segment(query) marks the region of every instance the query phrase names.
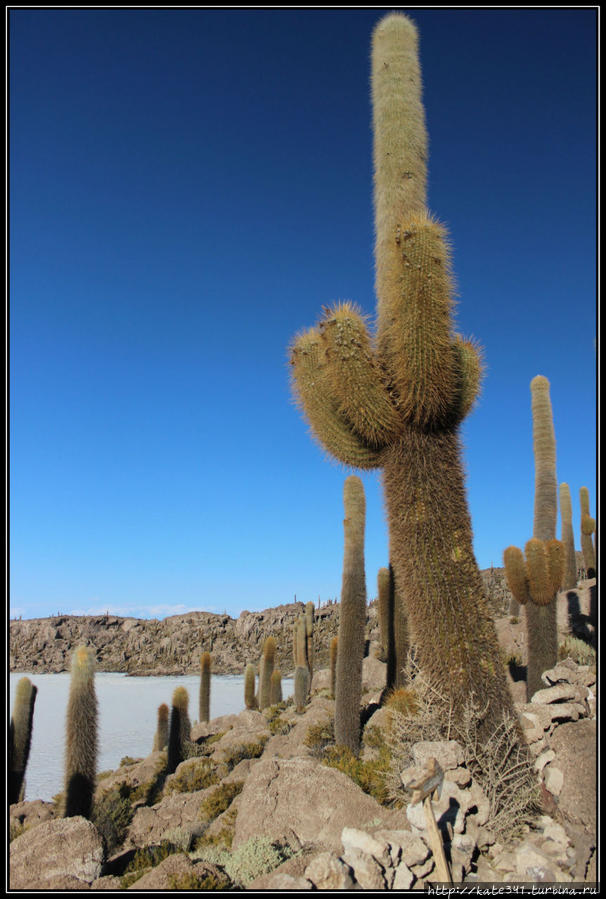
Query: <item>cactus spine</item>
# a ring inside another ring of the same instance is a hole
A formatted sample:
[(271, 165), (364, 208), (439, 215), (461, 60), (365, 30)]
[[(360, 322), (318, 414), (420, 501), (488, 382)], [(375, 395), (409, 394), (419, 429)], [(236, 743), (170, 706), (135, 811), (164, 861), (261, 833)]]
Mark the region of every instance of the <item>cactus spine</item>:
[(254, 709), (258, 707), (257, 701), (255, 695), (255, 680), (256, 676), (254, 664), (249, 663), (245, 669), (244, 684), (244, 696), (246, 709)]
[(344, 491), (345, 518), (344, 523), (345, 540), (336, 673), (335, 708), (335, 743), (348, 747), (356, 756), (359, 751), (360, 729), (360, 707), (366, 612), (366, 593), (364, 559), (365, 497), (362, 482), (357, 476), (350, 476), (345, 480)]
[(187, 691), (184, 687), (177, 687), (173, 693), (170, 719), (168, 745), (167, 774), (174, 773), (177, 767), (185, 758), (185, 744), (190, 740), (191, 725), (188, 712), (189, 698)]
[[(528, 608), (545, 609), (555, 605), (555, 598), (563, 576), (566, 553), (565, 545), (556, 539), (545, 541), (533, 538), (526, 543), (525, 556), (519, 548), (511, 546), (506, 549), (503, 556), (507, 582), (512, 593), (520, 604)], [(552, 642), (550, 630), (540, 628), (533, 634), (528, 636), (527, 701), (542, 687), (541, 674), (552, 665)]]
[(66, 729), (65, 780), (65, 800), (64, 817), (81, 815), (86, 818), (90, 818), (96, 776), (97, 754), (97, 701), (94, 682), (95, 662), (94, 652), (90, 647), (81, 646), (75, 650), (72, 659), (70, 689), (67, 711)]
[(282, 702), (282, 695), (281, 672), (277, 669), (272, 672), (270, 680), (270, 705), (276, 705)]
[(164, 749), (168, 746), (169, 732), (169, 710), (167, 705), (164, 703), (158, 707), (157, 720), (157, 728), (154, 738), (153, 751), (160, 751)]
[(329, 657), (330, 679), (330, 697), (334, 700), (336, 691), (336, 669), (338, 649), (338, 637), (334, 636), (331, 640), (329, 647)]
[(375, 187), (377, 330), (374, 342), (363, 318), (350, 303), (327, 310), (318, 325), (297, 338), (292, 348), (293, 389), (306, 418), (325, 449), (346, 465), (367, 470), (382, 467), (396, 595), (405, 596), (407, 618), (416, 642), (419, 663), (434, 686), (449, 700), (458, 716), (472, 694), (482, 697), (488, 708), (482, 727), (488, 734), (513, 708), (499, 656), (496, 633), (472, 547), (472, 532), (465, 494), (458, 427), (471, 408), (478, 393), (482, 367), (479, 352), (472, 342), (453, 335), (449, 251), (445, 229), (425, 210), (427, 146), (415, 25), (406, 17), (395, 12), (381, 19), (373, 34), (372, 73)]
[(37, 688), (27, 677), (23, 677), (17, 683), (10, 726), (9, 757), (9, 805), (23, 800), (25, 791), (25, 775), (30, 751), (34, 709), (37, 692)]
[(271, 704), (271, 678), (274, 668), (276, 645), (275, 640), (272, 636), (268, 636), (264, 643), (263, 653), (260, 667), (259, 688), (259, 709), (263, 709), (267, 707)]
[(590, 515), (590, 507), (589, 492), (587, 487), (580, 487), (580, 494), (581, 518), (581, 549), (582, 549), (587, 578), (592, 578), (596, 576), (595, 552), (591, 536), (596, 530), (596, 524), (594, 519)]
[(572, 505), (569, 485), (563, 482), (559, 487), (560, 503), (561, 527), (561, 539), (566, 551), (566, 558), (561, 588), (565, 590), (573, 589), (576, 585), (577, 581), (576, 555), (574, 541), (574, 535), (572, 523)]
[(209, 652), (202, 653), (200, 662), (201, 666), (199, 697), (199, 722), (208, 722), (210, 717), (210, 697), (211, 675), (211, 656)]

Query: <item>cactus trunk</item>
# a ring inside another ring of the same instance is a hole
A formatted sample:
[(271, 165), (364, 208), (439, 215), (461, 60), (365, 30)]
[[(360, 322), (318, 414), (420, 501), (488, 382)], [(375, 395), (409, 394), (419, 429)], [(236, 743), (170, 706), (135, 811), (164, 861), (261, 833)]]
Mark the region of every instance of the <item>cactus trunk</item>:
[(168, 746), (169, 730), (169, 710), (167, 705), (164, 703), (158, 707), (157, 720), (157, 727), (153, 745), (153, 751), (160, 751), (164, 749)]
[(562, 585), (562, 589), (567, 590), (572, 589), (576, 586), (577, 580), (577, 576), (576, 555), (574, 541), (574, 535), (572, 523), (572, 503), (569, 485), (563, 482), (560, 487), (561, 539), (566, 549), (566, 557), (564, 573)]
[(73, 653), (70, 688), (67, 712), (65, 770), (65, 803), (64, 816), (68, 817), (80, 815), (86, 818), (90, 817), (95, 786), (97, 754), (97, 702), (94, 681), (94, 652), (87, 647), (80, 647)]
[(32, 684), (28, 677), (19, 679), (16, 689), (12, 717), (10, 724), (9, 757), (9, 805), (22, 801), (24, 792), (24, 778), (30, 751), (34, 709), (37, 691), (37, 687)]

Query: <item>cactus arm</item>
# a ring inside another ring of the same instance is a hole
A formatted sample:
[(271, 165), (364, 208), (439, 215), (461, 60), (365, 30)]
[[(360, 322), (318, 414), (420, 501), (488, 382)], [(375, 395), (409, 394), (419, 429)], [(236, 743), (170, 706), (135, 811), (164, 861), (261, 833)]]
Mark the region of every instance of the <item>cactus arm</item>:
[(326, 451), (347, 466), (369, 469), (377, 468), (380, 464), (380, 453), (371, 447), (351, 430), (351, 426), (339, 411), (338, 404), (331, 392), (327, 383), (324, 350), (320, 336), (316, 329), (311, 329), (297, 339), (292, 350), (291, 361), (293, 372), (293, 391), (303, 412), (311, 427), (313, 436), (317, 438)]
[(348, 302), (326, 311), (319, 328), (324, 343), (327, 363), (327, 378), (332, 393), (339, 405), (339, 410), (351, 424), (353, 429), (369, 446), (380, 449), (401, 432), (402, 420), (390, 399), (374, 354), (365, 321), (358, 311)]
[(503, 559), (507, 584), (515, 600), (522, 605), (526, 605), (530, 599), (529, 590), (529, 584), (523, 552), (517, 547), (511, 546), (506, 548), (503, 554)]
[(479, 396), (482, 376), (484, 368), (482, 351), (478, 344), (471, 340), (467, 340), (457, 335), (453, 343), (457, 387), (451, 413), (453, 425), (460, 423), (470, 412)]

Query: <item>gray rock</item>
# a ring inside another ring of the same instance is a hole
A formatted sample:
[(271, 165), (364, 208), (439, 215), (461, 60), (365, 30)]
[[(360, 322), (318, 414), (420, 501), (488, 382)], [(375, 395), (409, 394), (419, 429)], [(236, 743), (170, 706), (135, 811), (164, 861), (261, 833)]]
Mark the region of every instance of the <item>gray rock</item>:
[(349, 827), (345, 827), (342, 832), (341, 838), (344, 850), (355, 849), (372, 856), (377, 861), (384, 867), (390, 863), (390, 858), (389, 843), (385, 840), (369, 834), (362, 830)]
[(464, 753), (463, 748), (456, 740), (450, 740), (446, 741), (420, 741), (414, 744), (412, 748), (415, 765), (423, 768), (432, 757), (436, 759), (443, 770), (448, 771), (451, 769), (455, 769), (464, 764)]
[(555, 765), (566, 774), (558, 800), (559, 808), (565, 818), (572, 822), (584, 825), (592, 834), (596, 833), (597, 762), (596, 758), (597, 742), (596, 719), (584, 719), (577, 722), (564, 723), (556, 728), (550, 738), (550, 747), (556, 753)]
[(562, 789), (564, 781), (564, 776), (562, 771), (558, 768), (551, 764), (550, 764), (544, 769), (543, 776), (544, 782), (547, 789), (552, 795), (557, 796), (559, 795)]
[(587, 694), (586, 688), (567, 683), (562, 682), (550, 687), (539, 690), (531, 697), (531, 704), (547, 704), (571, 700), (578, 700), (583, 699)]
[(287, 891), (300, 890), (312, 890), (312, 883), (304, 877), (298, 877), (283, 873), (278, 872), (267, 876), (264, 880), (265, 885), (264, 889), (271, 890)]
[(544, 766), (555, 759), (555, 753), (551, 750), (546, 750), (539, 755), (535, 760), (534, 765), (535, 770), (540, 773)]
[(335, 853), (323, 852), (316, 856), (305, 869), (304, 876), (318, 890), (338, 890), (352, 889), (355, 883), (351, 870)]
[(412, 871), (408, 867), (404, 861), (401, 861), (395, 870), (395, 874), (391, 888), (394, 890), (409, 890), (416, 878)]
[(89, 884), (100, 876), (104, 853), (102, 838), (92, 823), (80, 816), (46, 821), (12, 841), (10, 845), (10, 888), (16, 890), (39, 889), (38, 884), (52, 881), (57, 889), (56, 879), (70, 877)]
[(353, 870), (355, 879), (364, 890), (385, 890), (386, 884), (381, 865), (371, 856), (357, 849), (351, 848), (346, 851), (341, 857), (345, 864)]
[(430, 856), (430, 851), (423, 839), (407, 830), (400, 829), (396, 830), (380, 829), (375, 834), (376, 838), (384, 840), (389, 844), (391, 858), (394, 865), (401, 859), (410, 867), (422, 864)]

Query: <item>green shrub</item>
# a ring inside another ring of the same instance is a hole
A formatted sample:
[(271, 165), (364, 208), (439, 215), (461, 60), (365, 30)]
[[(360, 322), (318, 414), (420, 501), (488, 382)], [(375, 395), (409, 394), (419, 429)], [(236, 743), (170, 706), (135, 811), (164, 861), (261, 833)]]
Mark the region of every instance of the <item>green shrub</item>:
[(120, 762), (119, 767), (129, 766), (139, 763), (144, 760), (141, 758), (133, 758), (129, 756), (124, 756)]
[(200, 874), (194, 871), (178, 874), (169, 875), (168, 880), (170, 890), (187, 891), (194, 890), (211, 891), (232, 889), (229, 880), (218, 877), (211, 872), (207, 872)]
[(326, 749), (330, 744), (334, 744), (335, 737), (334, 734), (334, 719), (329, 721), (317, 724), (309, 727), (303, 742), (305, 746), (309, 747), (312, 751), (312, 755), (317, 758), (322, 758)]
[(158, 845), (147, 846), (136, 850), (135, 855), (126, 868), (121, 878), (121, 885), (123, 889), (126, 889), (142, 876), (169, 856), (184, 851), (169, 841), (165, 840)]
[(390, 797), (386, 786), (385, 779), (390, 770), (390, 757), (386, 746), (379, 750), (378, 758), (370, 761), (357, 758), (350, 749), (341, 745), (329, 747), (325, 751), (323, 761), (325, 765), (341, 771), (349, 777), (366, 793), (370, 795), (380, 803), (385, 805), (390, 802)]
[(204, 820), (211, 821), (227, 810), (233, 800), (242, 790), (244, 785), (244, 781), (237, 781), (232, 783), (224, 783), (215, 789), (202, 802), (200, 806), (200, 817)]
[(596, 653), (594, 648), (579, 638), (572, 636), (566, 636), (560, 645), (558, 654), (560, 660), (569, 657), (581, 665), (591, 665), (595, 664), (596, 658)]
[(245, 759), (250, 759), (257, 758), (261, 756), (268, 738), (265, 734), (256, 741), (237, 745), (227, 750), (224, 760), (230, 771), (241, 761)]
[(267, 837), (254, 837), (234, 850), (219, 849), (212, 847), (205, 847), (191, 856), (193, 858), (200, 858), (219, 866), (223, 869), (236, 888), (244, 888), (254, 880), (263, 874), (271, 872), (285, 861), (297, 854), (289, 845), (285, 845), (273, 841)]
[(130, 799), (130, 790), (125, 784), (121, 784), (102, 794), (99, 798), (94, 800), (91, 815), (91, 820), (103, 838), (106, 846), (106, 854), (110, 855), (123, 843), (133, 816), (133, 810)]
[(9, 842), (11, 842), (15, 839), (20, 836), (25, 832), (26, 828), (24, 824), (20, 823), (15, 823), (10, 825), (9, 836)]
[(165, 796), (174, 793), (193, 792), (207, 788), (217, 783), (219, 779), (216, 767), (210, 759), (206, 757), (202, 757), (195, 765), (188, 765), (178, 771), (165, 786), (164, 791)]
[(415, 716), (419, 709), (419, 700), (413, 690), (401, 686), (390, 691), (385, 702), (385, 706), (407, 716)]

